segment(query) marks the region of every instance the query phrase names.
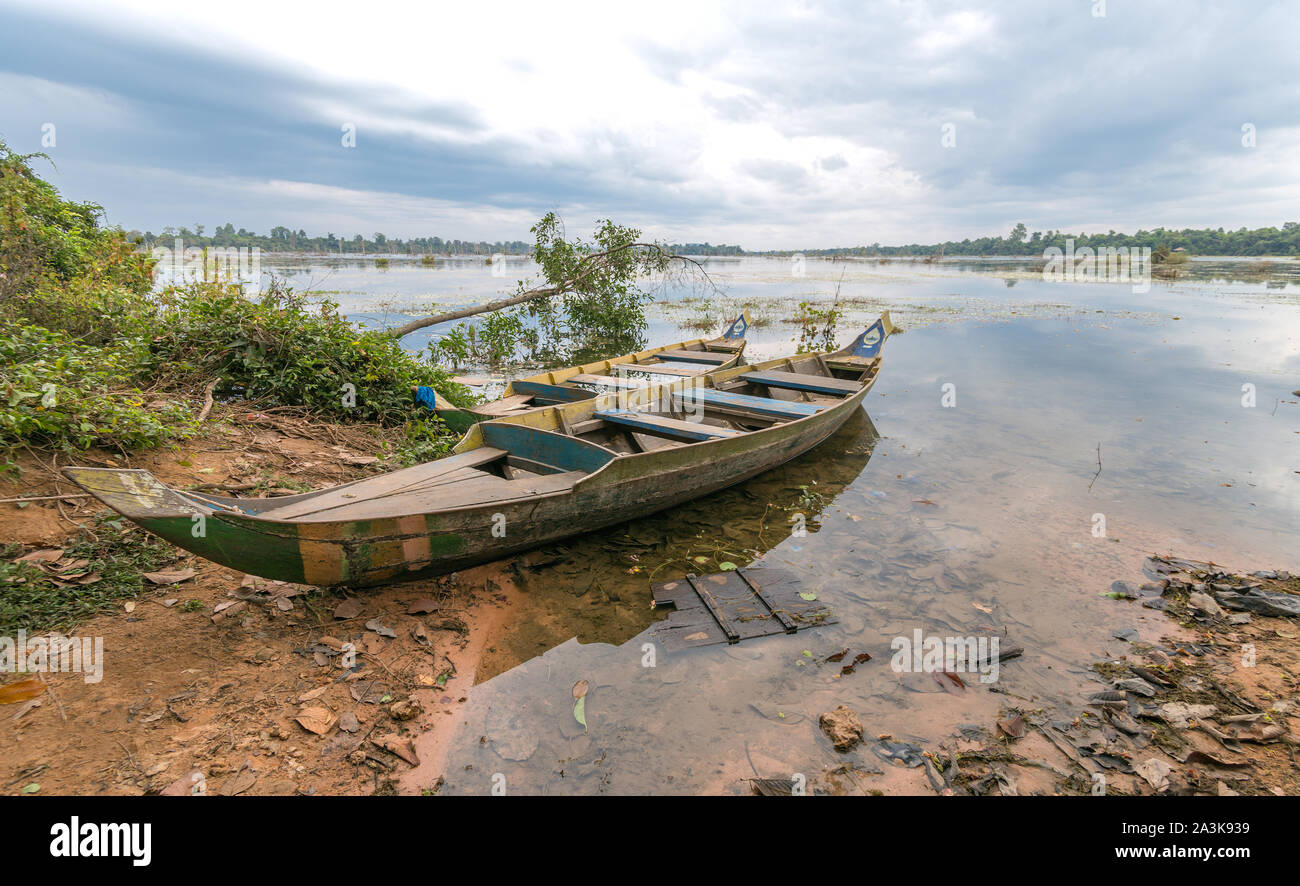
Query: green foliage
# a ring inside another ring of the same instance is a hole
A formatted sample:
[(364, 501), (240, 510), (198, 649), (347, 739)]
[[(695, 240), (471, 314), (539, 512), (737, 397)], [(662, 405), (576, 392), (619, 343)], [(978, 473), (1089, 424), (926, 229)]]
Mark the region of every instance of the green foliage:
[(227, 223), (219, 226), (209, 235), (203, 233), (204, 225), (195, 225), (195, 229), (169, 226), (160, 233), (133, 231), (130, 238), (141, 240), (147, 250), (157, 246), (171, 247), (175, 239), (181, 239), (186, 246), (212, 247), (260, 248), (263, 252), (358, 253), (381, 252), (391, 254), (419, 255), (421, 264), (427, 267), (436, 265), (436, 255), (477, 255), (490, 256), (494, 254), (529, 255), (533, 246), (523, 241), (492, 242), (446, 239), (439, 237), (390, 238), (378, 232), (369, 239), (360, 234), (348, 238), (329, 233), (323, 236), (312, 236), (302, 229), (294, 230), (284, 226), (276, 226), (267, 234), (259, 234)]
[(150, 290), (152, 260), (138, 252), (120, 231), (100, 227), (102, 209), (95, 204), (64, 201), (53, 187), (34, 173), (30, 162), (43, 154), (18, 155), (0, 140), (0, 318), (28, 322), (66, 331), (99, 344), (129, 328), (140, 310), (141, 296)]
[(403, 437), (394, 448), (393, 455), (396, 461), (403, 466), (410, 466), (432, 461), (448, 453), (459, 440), (461, 435), (451, 430), (432, 414), (428, 418), (413, 420), (405, 425)]
[(489, 364), (496, 365), (513, 359), (521, 343), (527, 344), (530, 340), (530, 332), (519, 312), (499, 311), (486, 315), (478, 321), (464, 328), (470, 355)]
[(1124, 247), (1174, 250), (1180, 247), (1195, 255), (1243, 256), (1248, 255), (1300, 255), (1300, 222), (1286, 222), (1281, 227), (1241, 228), (1235, 231), (1216, 229), (1140, 229), (1133, 234), (1111, 231), (1104, 234), (1074, 234), (1051, 230), (1028, 233), (1023, 224), (1017, 224), (1007, 237), (992, 236), (933, 244), (909, 244), (898, 246), (871, 245), (845, 248), (801, 250), (804, 254), (827, 257), (842, 256), (909, 256), (928, 255), (971, 256), (1012, 256), (1039, 255), (1049, 247), (1065, 250), (1067, 239), (1073, 239), (1075, 248)]
[(440, 355), (450, 359), (452, 368), (456, 369), (468, 361), (472, 354), (472, 346), (466, 331), (466, 326), (462, 323), (449, 330), (436, 342), (430, 345), (430, 358), (436, 362)]
[(836, 302), (825, 306), (819, 303), (805, 301), (800, 304), (793, 321), (800, 325), (800, 337), (797, 352), (802, 353), (833, 351), (836, 345), (836, 327), (845, 310)]
[(638, 283), (645, 276), (665, 272), (675, 257), (660, 244), (639, 242), (641, 231), (604, 219), (598, 220), (591, 240), (567, 237), (562, 220), (552, 211), (530, 229), (536, 240), (532, 257), (541, 270), (544, 282), (540, 287), (533, 281), (519, 281), (516, 294), (522, 296), (542, 289), (549, 297), (531, 300), (510, 309), (495, 312), (464, 328), (471, 355), (493, 364), (515, 361), (523, 357), (546, 362), (579, 362), (593, 355), (633, 351), (645, 346), (645, 306), (650, 296)]
[(99, 576), (98, 580), (85, 584), (56, 581), (54, 576), (31, 564), (0, 560), (0, 635), (13, 636), (20, 627), (29, 633), (66, 628), (79, 619), (111, 609), (119, 601), (136, 597), (144, 590), (142, 573), (156, 570), (173, 558), (175, 552), (172, 546), (129, 524), (109, 511), (96, 521), (92, 533), (83, 533), (64, 549), (63, 561), (86, 560), (90, 562), (77, 572)]
[(151, 398), (133, 385), (147, 364), (145, 347), (141, 341), (125, 341), (114, 347), (97, 347), (76, 342), (62, 332), (0, 320), (0, 453), (10, 452), (22, 442), (72, 451), (99, 445), (125, 450), (156, 447), (188, 436), (196, 426), (186, 405), (169, 402), (149, 403)]
[(402, 423), (411, 415), (413, 386), (430, 384), (457, 406), (474, 402), (468, 388), (451, 383), (448, 372), (420, 361), (390, 336), (378, 330), (360, 330), (339, 314), (335, 302), (311, 303), (275, 280), (258, 299), (248, 298), (236, 284), (200, 283), (166, 289), (159, 295), (160, 311), (150, 350), (155, 372), (174, 383), (192, 387), (201, 381), (220, 377), (219, 395), (255, 400), (266, 405), (300, 405), (318, 415), (344, 422)]

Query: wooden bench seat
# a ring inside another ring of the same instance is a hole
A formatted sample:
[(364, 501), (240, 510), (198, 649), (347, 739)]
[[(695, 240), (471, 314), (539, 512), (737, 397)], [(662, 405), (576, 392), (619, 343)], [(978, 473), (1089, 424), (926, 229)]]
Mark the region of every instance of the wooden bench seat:
[(636, 364), (618, 364), (623, 368), (630, 371), (637, 371), (686, 376), (694, 376), (709, 372), (711, 368), (710, 364), (665, 361), (661, 362), (651, 362)]
[(733, 359), (733, 355), (713, 353), (702, 350), (667, 349), (656, 352), (656, 356), (665, 360), (670, 360), (705, 363), (716, 365), (728, 362)]
[(597, 385), (605, 387), (626, 388), (632, 389), (645, 387), (649, 383), (644, 379), (637, 379), (626, 377), (618, 377), (584, 373), (572, 377), (568, 381), (574, 383)]
[[(314, 493), (289, 497), (278, 503), (275, 499), (264, 500), (277, 503), (261, 511), (262, 515), (277, 520), (292, 519), (358, 501), (380, 499), (417, 490), (426, 490), (484, 476), (483, 467), (510, 454), (504, 449), (484, 446), (469, 451), (408, 468), (360, 480)], [(249, 505), (259, 500), (251, 499)]]
[(802, 418), (816, 413), (826, 407), (822, 405), (800, 401), (784, 400), (733, 393), (710, 388), (701, 388), (692, 390), (674, 392), (673, 396), (686, 403), (697, 402), (706, 405), (745, 411), (766, 417), (792, 419)]
[(859, 382), (816, 375), (782, 371), (759, 371), (742, 374), (740, 378), (751, 382), (768, 386), (828, 394), (843, 395), (857, 393), (863, 385)]
[(505, 416), (532, 408), (533, 394), (519, 394), (506, 397), (471, 408), (480, 415)]
[(640, 432), (654, 435), (694, 441), (702, 441), (735, 436), (744, 432), (736, 430), (710, 425), (700, 422), (683, 421), (649, 413), (638, 412), (627, 410), (598, 410), (593, 414), (596, 418)]

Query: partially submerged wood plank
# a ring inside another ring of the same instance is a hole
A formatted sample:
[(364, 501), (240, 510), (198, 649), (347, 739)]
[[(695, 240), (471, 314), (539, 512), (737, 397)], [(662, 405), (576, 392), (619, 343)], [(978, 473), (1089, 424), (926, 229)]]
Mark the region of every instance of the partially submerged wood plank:
[(685, 580), (697, 596), (722, 631), (729, 644), (739, 643), (740, 636), (714, 598), (707, 581), (695, 582), (693, 575), (687, 575)]
[(707, 576), (696, 576), (655, 586), (652, 590), (655, 607), (672, 606), (674, 611), (657, 628), (656, 635), (668, 651), (707, 645), (737, 642), (759, 636), (793, 632), (836, 621), (831, 611), (819, 600), (805, 600), (799, 595), (805, 584), (784, 569), (764, 566), (760, 564)]

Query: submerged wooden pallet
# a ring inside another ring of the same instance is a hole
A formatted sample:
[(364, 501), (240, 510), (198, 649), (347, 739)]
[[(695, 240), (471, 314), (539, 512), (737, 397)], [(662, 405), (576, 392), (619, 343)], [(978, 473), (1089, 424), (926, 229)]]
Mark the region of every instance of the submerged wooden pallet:
[(802, 584), (795, 576), (774, 567), (748, 567), (706, 576), (689, 575), (684, 579), (653, 586), (654, 607), (673, 606), (675, 611), (659, 626), (656, 634), (667, 651), (723, 643), (733, 644), (748, 638), (796, 631), (836, 621), (830, 609), (818, 600), (805, 600), (800, 595)]

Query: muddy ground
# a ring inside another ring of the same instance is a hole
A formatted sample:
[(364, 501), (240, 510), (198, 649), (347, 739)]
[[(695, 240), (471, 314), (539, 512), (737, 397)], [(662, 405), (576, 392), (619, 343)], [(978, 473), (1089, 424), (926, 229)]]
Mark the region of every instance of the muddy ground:
[[(0, 674), (0, 754), (0, 791), (38, 794), (354, 794), (437, 792), (451, 735), (472, 685), (549, 648), (555, 636), (582, 635), (588, 615), (552, 614), (534, 554), (436, 579), (355, 593), (256, 580), (177, 550), (162, 572), (193, 577), (158, 585), (66, 630), (71, 636), (104, 638), (105, 670), (103, 681), (87, 684), (79, 674)], [(1200, 609), (1188, 602), (1198, 583), (1257, 583), (1280, 592), (1300, 593), (1296, 579), (1206, 578), (1203, 565), (1154, 560), (1148, 583), (1122, 588), (1115, 605), (1162, 607), (1170, 617), (1168, 636), (1156, 644), (1130, 643), (1125, 656), (1096, 664), (1097, 692), (1069, 710), (1044, 710), (1029, 700), (1006, 696), (998, 723), (954, 728), (950, 740), (924, 749), (870, 734), (854, 749), (838, 755), (826, 739), (827, 765), (809, 787), (822, 793), (1129, 794), (1300, 793), (1293, 718), (1300, 698), (1300, 630), (1296, 619)], [(229, 411), (183, 448), (125, 459), (100, 451), (77, 462), (148, 468), (169, 484), (248, 494), (288, 493), (330, 485), (389, 468), (375, 430), (309, 424), (289, 417)], [(10, 556), (60, 549), (102, 510), (82, 497), (0, 505), (0, 541), (21, 544)], [(67, 460), (29, 452), (18, 481), (0, 483), (0, 498), (70, 495), (77, 491), (56, 473)], [(602, 633), (634, 636), (647, 623), (639, 598), (592, 600), (603, 614)]]

